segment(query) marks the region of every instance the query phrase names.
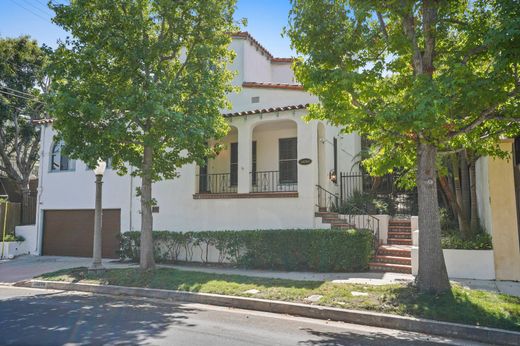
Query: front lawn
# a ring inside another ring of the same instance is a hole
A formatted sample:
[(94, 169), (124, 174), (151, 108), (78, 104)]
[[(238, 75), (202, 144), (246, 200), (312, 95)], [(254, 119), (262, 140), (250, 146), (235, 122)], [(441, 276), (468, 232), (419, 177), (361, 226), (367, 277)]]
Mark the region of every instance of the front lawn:
[[(402, 284), (385, 285), (381, 286), (313, 281), (298, 281), (262, 278), (234, 275), (226, 275), (188, 271), (166, 268), (159, 268), (154, 272), (142, 273), (136, 268), (122, 269), (111, 269), (102, 274), (89, 274), (86, 268), (75, 268), (44, 274), (38, 278), (44, 280), (106, 284), (123, 286), (155, 288), (260, 298), (302, 303), (309, 303), (306, 299), (312, 295), (324, 296), (313, 304), (340, 308), (366, 310), (446, 321), (500, 328), (520, 331), (520, 298), (506, 295), (483, 291), (466, 289), (458, 285), (453, 285), (452, 294), (436, 296), (418, 294), (413, 287)], [(245, 292), (250, 290), (259, 290), (257, 294)]]

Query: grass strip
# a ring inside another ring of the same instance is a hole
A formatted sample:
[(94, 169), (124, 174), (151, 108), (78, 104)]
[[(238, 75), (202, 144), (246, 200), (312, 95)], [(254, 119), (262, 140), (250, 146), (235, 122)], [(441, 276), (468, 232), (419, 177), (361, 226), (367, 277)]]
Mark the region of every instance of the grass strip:
[[(88, 283), (134, 287), (154, 288), (258, 298), (301, 303), (310, 303), (306, 298), (315, 295), (323, 296), (312, 304), (332, 307), (372, 311), (452, 322), (491, 327), (520, 331), (520, 298), (503, 294), (479, 290), (473, 290), (457, 285), (452, 285), (452, 294), (432, 295), (418, 293), (413, 286), (404, 284), (372, 285), (336, 283), (327, 281), (301, 281), (208, 273), (165, 268), (159, 268), (151, 272), (142, 272), (137, 268), (119, 269), (111, 269), (99, 274), (89, 273), (86, 267), (61, 270), (41, 275), (38, 279), (57, 281)], [(246, 293), (251, 290), (257, 290), (259, 293)]]

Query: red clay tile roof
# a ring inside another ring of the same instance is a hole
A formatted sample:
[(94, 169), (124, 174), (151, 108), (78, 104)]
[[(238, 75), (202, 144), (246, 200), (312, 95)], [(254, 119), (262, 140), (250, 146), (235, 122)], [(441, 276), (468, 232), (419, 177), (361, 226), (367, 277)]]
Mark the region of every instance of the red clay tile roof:
[(246, 31), (247, 32), (239, 32), (233, 33), (231, 34), (233, 38), (243, 38), (248, 40), (255, 46), (265, 54), (272, 62), (285, 63), (292, 63), (294, 59), (292, 58), (287, 58), (273, 57), (273, 55), (254, 38)]
[(271, 59), (271, 62), (280, 63), (291, 63), (296, 60), (293, 58), (284, 58), (276, 57)]
[(246, 111), (223, 114), (221, 114), (225, 117), (230, 117), (241, 116), (259, 114), (278, 112), (293, 110), (305, 109), (310, 105), (308, 104), (298, 104), (300, 105), (295, 105), (276, 107)]
[[(222, 115), (225, 117), (231, 117), (248, 115), (261, 114), (286, 111), (295, 110), (306, 109), (310, 104), (299, 104), (297, 105), (293, 105), (276, 107), (246, 111), (237, 112), (231, 113), (223, 113)], [(36, 125), (48, 124), (53, 122), (53, 119), (49, 118), (34, 120), (31, 122)]]
[(280, 89), (299, 90), (304, 90), (302, 85), (298, 84), (275, 83), (262, 82), (243, 82), (242, 87), (247, 88), (273, 88)]

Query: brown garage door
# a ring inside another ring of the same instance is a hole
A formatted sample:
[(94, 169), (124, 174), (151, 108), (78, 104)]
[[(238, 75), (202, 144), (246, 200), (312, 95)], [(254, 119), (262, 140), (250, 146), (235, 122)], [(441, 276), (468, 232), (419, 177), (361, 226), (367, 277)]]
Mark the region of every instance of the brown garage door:
[[(92, 257), (94, 218), (94, 210), (45, 210), (44, 215), (43, 244), (43, 255), (87, 257)], [(102, 234), (102, 256), (105, 258), (117, 258), (117, 251), (119, 248), (119, 241), (118, 236), (120, 232), (120, 209), (103, 209)]]

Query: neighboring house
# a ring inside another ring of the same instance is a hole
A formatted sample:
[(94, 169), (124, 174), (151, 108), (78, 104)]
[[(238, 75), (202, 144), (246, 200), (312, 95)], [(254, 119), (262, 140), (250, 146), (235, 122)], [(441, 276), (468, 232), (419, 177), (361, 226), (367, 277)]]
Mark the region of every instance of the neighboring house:
[[(334, 182), (338, 172), (358, 171), (355, 156), (360, 150), (361, 141), (358, 135), (341, 133), (340, 128), (331, 126), (324, 122), (314, 120), (307, 122), (301, 118), (307, 114), (306, 104), (317, 102), (317, 98), (304, 91), (295, 81), (290, 58), (275, 58), (248, 33), (238, 33), (233, 36), (231, 47), (238, 55), (230, 68), (238, 72), (233, 83), (242, 87), (241, 92), (229, 95), (233, 108), (223, 112), (232, 130), (220, 141), (225, 149), (203, 167), (192, 164), (181, 167), (179, 178), (154, 183), (152, 196), (158, 201), (154, 211), (154, 229), (176, 231), (305, 228), (330, 228), (330, 224), (324, 224), (315, 216), (319, 187), (338, 194), (338, 185)], [(42, 120), (40, 179), (38, 202), (36, 253), (54, 255), (91, 256), (95, 184), (93, 172), (82, 162), (70, 160), (61, 154), (61, 144), (53, 142), (52, 120)], [(140, 180), (129, 175), (119, 176), (108, 168), (103, 179), (104, 237), (104, 255), (115, 257), (118, 246), (115, 234), (140, 229), (140, 201), (135, 192)]]
[(495, 275), (497, 280), (520, 280), (520, 230), (519, 226), (520, 210), (520, 138), (515, 139), (504, 139), (500, 144), (501, 149), (511, 154), (511, 159), (495, 159), (487, 157), (480, 158), (476, 164), (476, 172), (477, 196), (479, 211), (479, 215), (482, 226), (492, 237)]

